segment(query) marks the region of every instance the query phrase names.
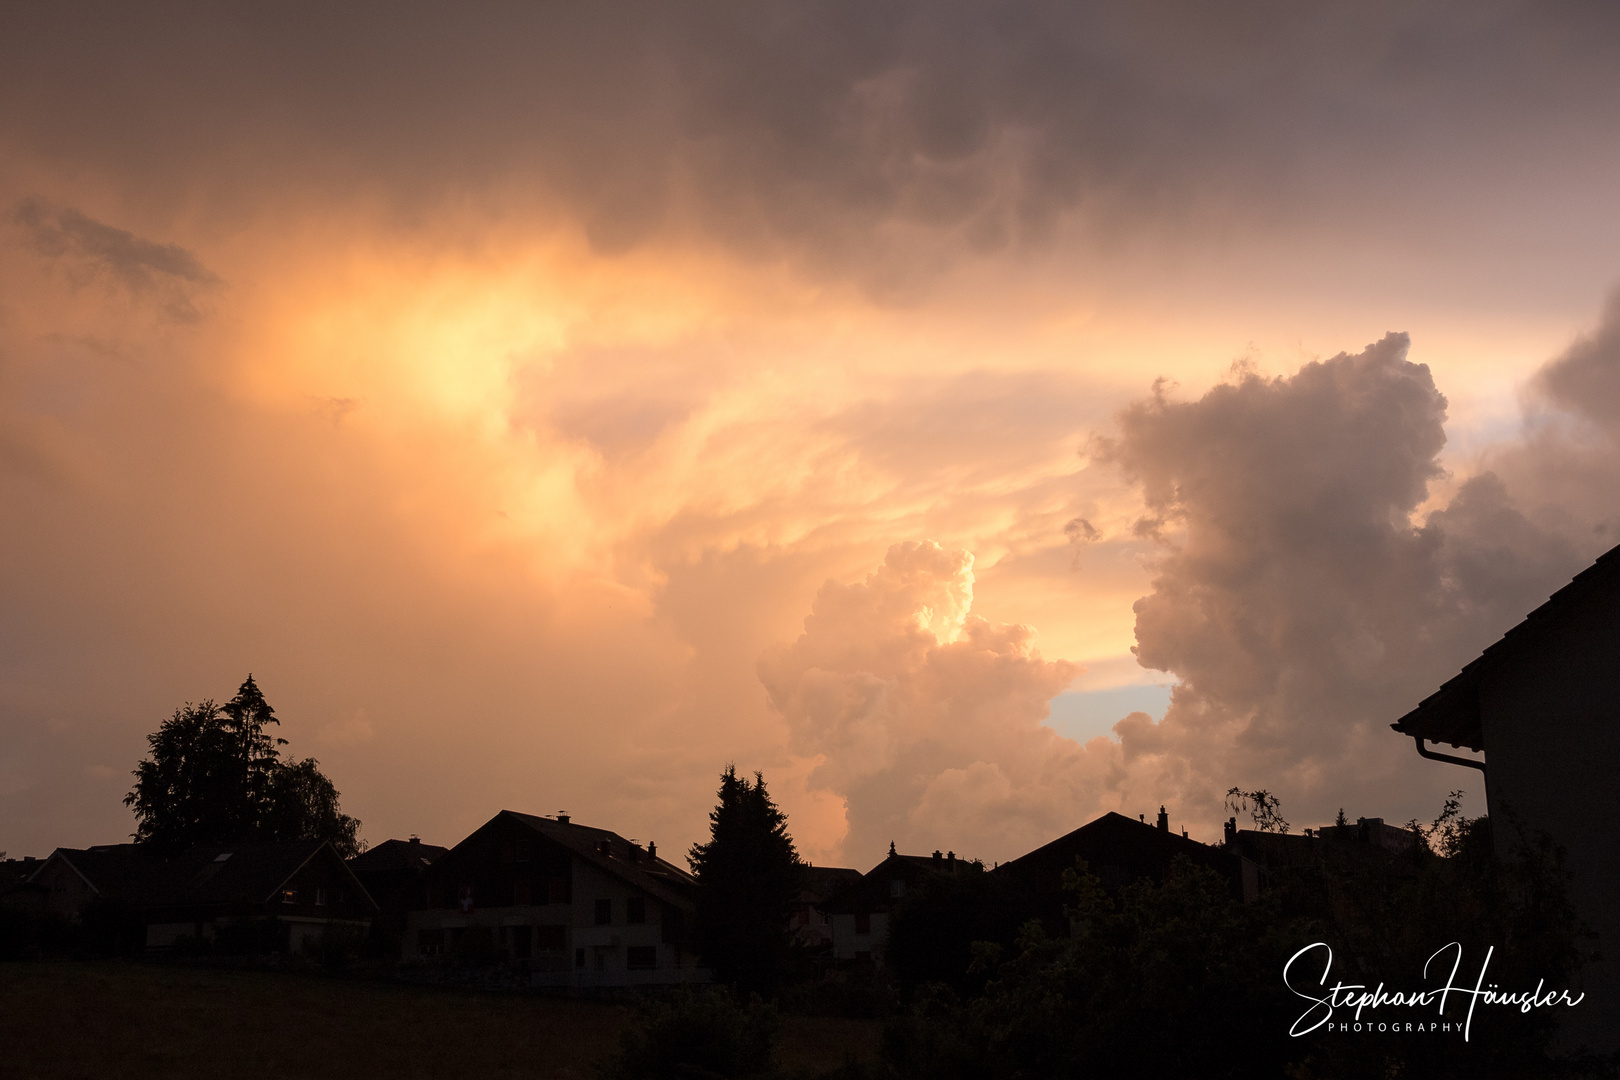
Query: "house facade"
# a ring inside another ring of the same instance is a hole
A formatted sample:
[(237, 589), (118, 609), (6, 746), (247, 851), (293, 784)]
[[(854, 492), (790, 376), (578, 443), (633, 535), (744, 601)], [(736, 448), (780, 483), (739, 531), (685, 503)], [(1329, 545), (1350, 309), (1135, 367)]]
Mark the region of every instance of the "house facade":
[[(1578, 917), (1595, 936), (1600, 959), (1585, 966), (1581, 980), (1588, 999), (1564, 1021), (1569, 1037), (1606, 1051), (1620, 1048), (1620, 864), (1615, 822), (1620, 821), (1620, 788), (1615, 779), (1620, 760), (1620, 547), (1610, 550), (1391, 727), (1414, 742), (1416, 752), (1431, 760), (1476, 769), (1482, 774), (1498, 854), (1510, 858), (1520, 833), (1549, 835), (1566, 853), (1570, 897)], [(1485, 754), (1483, 760), (1439, 751), (1437, 745)]]
[(349, 867), (379, 907), (366, 946), (367, 956), (399, 956), (409, 909), (418, 892), (421, 878), (434, 861), (450, 849), (423, 842), (414, 835), (407, 840), (389, 839), (348, 860)]
[(657, 857), (655, 844), (643, 847), (612, 832), (575, 823), (566, 814), (546, 817), (503, 811), (427, 867), (407, 914), (402, 953), (407, 958), (445, 957), (471, 963), (502, 963), (526, 973), (532, 986), (567, 988), (615, 987), (708, 981), (710, 973), (700, 966), (690, 941), (696, 883), (686, 871)]
[(952, 853), (935, 852), (930, 856), (898, 854), (892, 842), (888, 856), (871, 870), (839, 888), (822, 907), (830, 926), (833, 960), (840, 962), (869, 963), (881, 966), (886, 962), (890, 916), (900, 900), (928, 874), (953, 873), (966, 864)]
[(803, 884), (795, 899), (790, 924), (790, 932), (795, 942), (815, 955), (830, 956), (834, 940), (832, 916), (827, 913), (826, 906), (833, 896), (862, 879), (862, 873), (852, 868), (807, 866), (803, 869)]

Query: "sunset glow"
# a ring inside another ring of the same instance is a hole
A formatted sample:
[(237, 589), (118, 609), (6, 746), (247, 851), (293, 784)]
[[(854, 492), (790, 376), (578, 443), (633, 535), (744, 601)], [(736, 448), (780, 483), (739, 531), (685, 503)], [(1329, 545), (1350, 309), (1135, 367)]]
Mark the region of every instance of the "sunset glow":
[[(0, 38), (0, 208), (0, 850), (117, 842), (131, 831), (122, 799), (147, 732), (185, 700), (226, 697), (250, 670), (275, 706), (294, 753), (317, 756), (372, 842), (414, 833), (448, 845), (500, 809), (574, 813), (678, 853), (701, 837), (719, 769), (763, 770), (809, 859), (865, 868), (889, 844), (1005, 860), (1104, 811), (1155, 812), (1213, 839), (1228, 786), (1271, 786), (1306, 824), (1348, 808), (1398, 821), (1432, 812), (1444, 784), (1386, 727), (1615, 539), (1616, 398), (1562, 399), (1537, 374), (1584, 336), (1614, 332), (1603, 299), (1620, 281), (1613, 67), (1549, 29), (1540, 110), (1495, 108), (1544, 73), (1530, 59), (1487, 78), (1448, 54), (1424, 72), (1369, 26), (1335, 40), (1307, 17), (1173, 34), (1145, 16), (1045, 28), (1035, 13), (946, 42), (922, 17), (835, 62), (831, 24), (803, 14), (788, 44), (763, 27), (745, 56), (718, 29), (517, 12), (470, 22), (417, 86), (426, 26), (358, 48), (383, 14), (354, 7), (291, 41), (275, 18), (201, 14), (184, 34), (14, 12)], [(1095, 731), (1046, 722), (1055, 697), (1173, 685), (1169, 714), (1126, 710)], [(1479, 49), (1511, 51), (1522, 12), (1481, 16)], [(119, 33), (145, 42), (139, 69), (111, 62)], [(319, 43), (359, 49), (350, 67)]]

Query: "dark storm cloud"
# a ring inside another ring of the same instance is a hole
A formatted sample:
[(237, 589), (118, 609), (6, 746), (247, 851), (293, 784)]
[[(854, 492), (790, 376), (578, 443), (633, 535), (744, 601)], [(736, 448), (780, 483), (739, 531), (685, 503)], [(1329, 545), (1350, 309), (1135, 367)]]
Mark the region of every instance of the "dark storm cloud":
[(48, 157), (142, 176), (151, 198), (212, 197), (303, 181), (331, 194), (377, 186), (408, 206), (504, 178), (564, 200), (603, 249), (621, 249), (673, 222), (687, 222), (746, 249), (905, 258), (923, 229), (969, 251), (1040, 242), (1064, 215), (1079, 214), (1101, 235), (1148, 211), (1184, 223), (1233, 203), (1283, 213), (1289, 189), (1355, 172), (1332, 213), (1343, 213), (1370, 188), (1397, 193), (1468, 170), (1477, 180), (1504, 172), (1503, 139), (1557, 138), (1546, 115), (1610, 126), (1620, 80), (1610, 63), (1618, 18), (1609, 5), (1433, 4), (1325, 8), (1286, 4), (880, 4), (832, 1), (746, 5), (298, 5), (168, 8), (162, 16), (120, 5), (10, 7), (0, 23), (0, 93), (8, 102), (3, 137)]
[(197, 305), (198, 291), (220, 284), (220, 278), (206, 267), (192, 252), (178, 245), (151, 241), (94, 219), (71, 207), (57, 207), (36, 196), (20, 201), (11, 216), (34, 253), (66, 263), (70, 279), (80, 282), (95, 275), (108, 275), (170, 319), (183, 323), (197, 323), (204, 315)]
[(1533, 385), (1550, 403), (1603, 429), (1612, 436), (1620, 433), (1620, 292), (1610, 298), (1600, 326), (1594, 333), (1577, 341), (1561, 356), (1542, 369)]
[(127, 231), (96, 221), (71, 208), (54, 208), (38, 197), (23, 200), (14, 211), (14, 221), (27, 232), (36, 251), (47, 256), (77, 256), (100, 264), (131, 287), (148, 285), (154, 273), (196, 284), (212, 284), (220, 280), (189, 251), (175, 244), (161, 244), (143, 239)]
[(1386, 727), (1570, 577), (1593, 552), (1524, 515), (1496, 474), (1484, 472), (1464, 483), (1449, 505), (1414, 525), (1412, 517), (1439, 477), (1446, 404), (1425, 366), (1408, 362), (1406, 335), (1390, 334), (1361, 353), (1308, 364), (1292, 377), (1268, 379), (1247, 371), (1195, 401), (1176, 404), (1160, 394), (1123, 414), (1121, 436), (1104, 450), (1142, 485), (1150, 515), (1143, 529), (1162, 540), (1152, 593), (1136, 604), (1139, 661), (1181, 677), (1169, 714), (1156, 727), (1143, 717), (1120, 724), (1126, 756), (1160, 755), (1161, 782), (1193, 803), (1233, 784), (1271, 785), (1315, 817), (1351, 800), (1383, 799), (1378, 813), (1402, 817), (1423, 811), (1419, 768)]

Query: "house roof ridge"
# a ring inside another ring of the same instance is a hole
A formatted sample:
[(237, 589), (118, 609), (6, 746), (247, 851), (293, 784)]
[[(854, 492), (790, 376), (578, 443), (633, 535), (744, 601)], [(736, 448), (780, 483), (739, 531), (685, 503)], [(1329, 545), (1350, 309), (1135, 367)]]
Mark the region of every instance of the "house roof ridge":
[(1454, 724), (1447, 731), (1436, 731), (1432, 725), (1424, 732), (1413, 729), (1426, 711), (1439, 705), (1454, 694), (1467, 693), (1485, 668), (1533, 640), (1535, 634), (1548, 624), (1549, 617), (1582, 598), (1587, 591), (1620, 570), (1620, 544), (1603, 553), (1512, 626), (1430, 694), (1389, 726), (1397, 732), (1438, 742), (1445, 741), (1454, 747), (1465, 746), (1477, 751), (1483, 749), (1483, 740), (1478, 728), (1478, 715), (1471, 716), (1472, 723)]

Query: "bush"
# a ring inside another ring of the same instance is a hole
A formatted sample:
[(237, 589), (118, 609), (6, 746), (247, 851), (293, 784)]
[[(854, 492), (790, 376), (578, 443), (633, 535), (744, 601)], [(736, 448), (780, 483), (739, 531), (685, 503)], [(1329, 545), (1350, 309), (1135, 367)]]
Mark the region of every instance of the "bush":
[(619, 1051), (598, 1068), (603, 1080), (690, 1080), (763, 1076), (773, 1071), (775, 1041), (780, 1020), (774, 1007), (756, 1001), (742, 1007), (728, 991), (712, 988), (696, 991), (681, 989), (666, 997), (646, 999), (638, 1009), (637, 1020), (621, 1035)]
[(79, 938), (77, 928), (61, 917), (48, 911), (0, 905), (0, 960), (27, 960), (67, 954), (76, 950)]
[(346, 967), (359, 957), (366, 940), (366, 931), (351, 925), (329, 922), (317, 937), (305, 939), (302, 951), (306, 957), (329, 969), (338, 970)]
[(862, 1019), (884, 1018), (894, 1011), (899, 1002), (898, 988), (889, 968), (866, 964), (858, 964), (839, 970), (825, 970), (816, 977), (803, 979), (786, 987), (781, 997), (782, 1009), (794, 1014), (812, 1016), (832, 1016)]

